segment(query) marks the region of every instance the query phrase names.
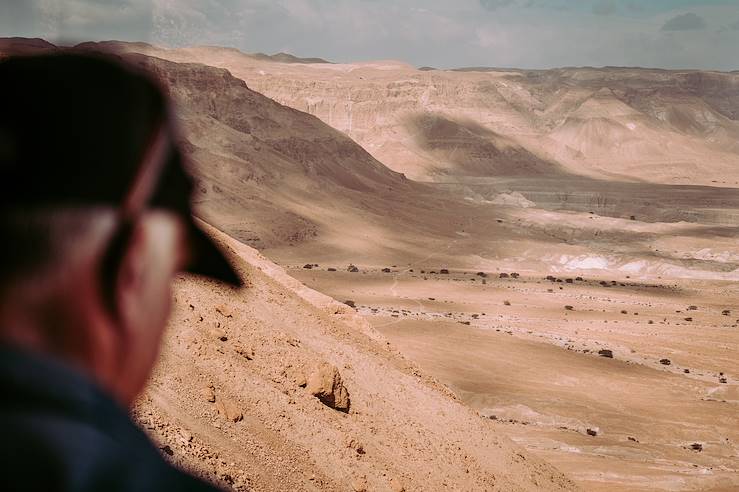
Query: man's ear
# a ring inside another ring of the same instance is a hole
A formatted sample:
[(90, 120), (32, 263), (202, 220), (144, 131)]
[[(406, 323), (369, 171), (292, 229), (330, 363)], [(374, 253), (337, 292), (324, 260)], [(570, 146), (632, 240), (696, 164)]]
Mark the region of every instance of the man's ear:
[(126, 318), (130, 319), (132, 298), (141, 282), (141, 278), (143, 266), (144, 247), (143, 232), (139, 224), (132, 222), (125, 222), (120, 225), (110, 241), (106, 252), (102, 260), (100, 280), (104, 306), (112, 321), (116, 324), (125, 323)]
[(144, 282), (146, 263), (146, 254), (145, 233), (141, 223), (137, 222), (131, 225), (129, 229), (128, 239), (121, 254), (115, 281), (115, 298), (116, 320), (121, 327), (127, 330), (138, 314), (140, 307), (142, 288)]

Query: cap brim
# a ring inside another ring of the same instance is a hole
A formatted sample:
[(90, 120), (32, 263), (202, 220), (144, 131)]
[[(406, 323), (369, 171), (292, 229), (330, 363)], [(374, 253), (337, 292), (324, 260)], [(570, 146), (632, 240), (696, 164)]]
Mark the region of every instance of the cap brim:
[(189, 228), (191, 251), (192, 258), (187, 270), (192, 273), (205, 276), (225, 283), (235, 287), (242, 287), (244, 283), (240, 276), (221, 250), (207, 234), (203, 231), (192, 221), (189, 221)]

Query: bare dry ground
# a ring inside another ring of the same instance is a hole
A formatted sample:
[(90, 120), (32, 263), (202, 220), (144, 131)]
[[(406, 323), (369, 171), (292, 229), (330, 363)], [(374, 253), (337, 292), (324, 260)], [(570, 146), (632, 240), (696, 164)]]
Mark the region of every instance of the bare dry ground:
[[(576, 486), (559, 471), (515, 445), (495, 429), (495, 424), (457, 401), (442, 385), (425, 375), (350, 308), (304, 286), (254, 250), (222, 234), (211, 231), (229, 252), (249, 286), (241, 292), (191, 277), (180, 279), (175, 288), (175, 309), (157, 370), (134, 415), (173, 462), (225, 487), (240, 490), (572, 490)], [(322, 362), (336, 366), (351, 403), (344, 412), (330, 407), (311, 394), (312, 378)]]
[[(736, 490), (739, 486), (738, 384), (739, 176), (739, 73), (628, 69), (567, 69), (547, 71), (425, 71), (395, 61), (340, 65), (249, 55), (223, 48), (162, 49), (142, 44), (85, 44), (81, 49), (117, 48), (131, 62), (153, 70), (179, 103), (184, 145), (198, 180), (198, 214), (242, 244), (219, 235), (236, 253), (251, 288), (240, 295), (192, 278), (178, 282), (175, 315), (159, 369), (136, 414), (174, 461), (238, 489), (538, 490), (576, 487), (541, 458), (567, 473), (584, 490)], [(324, 406), (301, 386), (324, 360), (338, 368), (353, 403), (348, 414)], [(54, 49), (40, 41), (14, 40), (25, 51)], [(243, 244), (255, 246), (296, 280)], [(510, 445), (504, 436), (514, 438), (525, 451)]]
[(588, 490), (732, 490), (739, 486), (739, 425), (736, 353), (739, 349), (739, 332), (736, 313), (721, 314), (733, 305), (739, 289), (735, 283), (690, 280), (645, 282), (622, 278), (614, 285), (609, 277), (559, 277), (560, 282), (533, 275), (502, 279), (496, 271), (483, 280), (475, 271), (454, 270), (442, 275), (434, 263), (424, 263), (385, 273), (378, 268), (361, 267), (359, 273), (296, 268), (289, 273), (335, 298), (353, 300), (362, 314), (399, 349), (448, 386), (466, 403), (491, 419), (519, 443), (559, 467)]

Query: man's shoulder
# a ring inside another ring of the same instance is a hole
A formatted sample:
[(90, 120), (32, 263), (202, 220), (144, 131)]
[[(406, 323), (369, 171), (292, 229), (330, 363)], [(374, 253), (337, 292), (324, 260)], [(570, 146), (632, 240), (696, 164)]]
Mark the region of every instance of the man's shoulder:
[(0, 346), (0, 476), (0, 491), (121, 491), (170, 490), (212, 491), (216, 489), (178, 470), (165, 461), (149, 439), (131, 420), (128, 413), (90, 379), (68, 367), (45, 358)]
[(87, 491), (108, 490), (112, 491), (175, 490), (211, 491), (216, 489), (187, 475), (168, 464), (146, 437), (133, 423), (112, 422), (114, 432), (63, 414), (31, 409), (22, 413), (0, 408), (0, 438), (3, 442), (0, 452), (0, 490), (53, 490)]

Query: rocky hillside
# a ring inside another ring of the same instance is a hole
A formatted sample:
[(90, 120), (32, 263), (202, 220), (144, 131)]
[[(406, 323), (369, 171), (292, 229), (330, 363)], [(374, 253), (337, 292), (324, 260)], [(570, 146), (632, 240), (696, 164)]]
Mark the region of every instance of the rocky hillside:
[(135, 410), (136, 417), (174, 463), (234, 490), (374, 490), (491, 490), (510, 491), (571, 490), (575, 486), (557, 470), (526, 453), (495, 432), (494, 423), (461, 404), (448, 391), (411, 364), (349, 307), (304, 286), (258, 253), (216, 231), (210, 231), (229, 252), (249, 286), (244, 291), (234, 291), (216, 284), (191, 277), (179, 279), (175, 291), (175, 308), (156, 376)]
[(243, 81), (232, 76), (225, 70), (198, 64), (180, 64), (145, 56), (129, 55), (128, 60), (144, 65), (166, 83), (178, 105), (187, 152), (192, 162), (193, 171), (199, 180), (197, 202), (199, 214), (218, 227), (240, 240), (261, 247), (302, 241), (320, 233), (325, 209), (340, 206), (351, 212), (356, 206), (357, 197), (378, 197), (390, 192), (413, 189), (414, 185), (380, 163), (349, 138), (310, 115), (281, 105), (249, 89)]
[[(395, 197), (423, 191), (422, 187), (409, 181), (402, 175), (387, 168), (344, 134), (332, 128), (313, 116), (282, 105), (250, 89), (244, 81), (233, 77), (227, 70), (194, 63), (176, 63), (153, 57), (132, 53), (122, 55), (131, 63), (143, 66), (161, 80), (174, 97), (182, 129), (183, 143), (193, 173), (198, 180), (196, 203), (199, 215), (241, 241), (260, 247), (296, 244), (336, 227), (364, 221), (382, 221), (387, 212), (385, 196)], [(30, 53), (54, 50), (54, 46), (44, 41), (14, 38), (0, 41), (0, 54)], [(84, 43), (76, 49), (93, 51), (111, 49), (111, 43)], [(149, 46), (143, 43), (126, 43), (130, 49), (144, 51)], [(379, 204), (374, 211), (360, 205), (362, 200)], [(327, 211), (333, 211), (334, 217), (327, 219)], [(337, 210), (342, 214), (341, 220), (336, 219)]]
[[(599, 178), (674, 184), (700, 184), (732, 186), (739, 182), (739, 73), (613, 68), (574, 68), (538, 71), (499, 70), (479, 68), (450, 71), (427, 69), (421, 70), (399, 63), (326, 64), (300, 65), (261, 61), (235, 51), (216, 48), (192, 48), (177, 50), (149, 49), (172, 60), (207, 60), (211, 64), (224, 67), (258, 91), (284, 104), (315, 115), (335, 128), (347, 133), (384, 164), (413, 178), (443, 180), (456, 176), (558, 176), (563, 172)], [(430, 123), (444, 121), (444, 127)]]

